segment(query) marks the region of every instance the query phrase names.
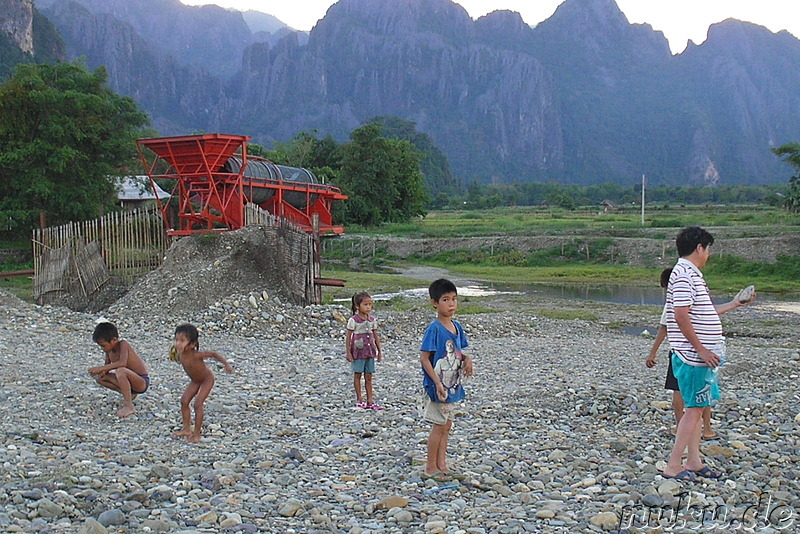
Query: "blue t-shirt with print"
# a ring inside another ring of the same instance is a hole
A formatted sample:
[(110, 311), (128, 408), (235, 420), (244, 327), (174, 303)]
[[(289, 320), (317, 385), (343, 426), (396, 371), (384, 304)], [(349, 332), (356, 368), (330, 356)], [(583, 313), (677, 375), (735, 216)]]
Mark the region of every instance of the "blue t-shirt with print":
[[(457, 321), (453, 320), (457, 333), (453, 335), (437, 318), (426, 328), (423, 338), (420, 351), (432, 353), (430, 361), (441, 382), (447, 391), (448, 395), (446, 402), (456, 402), (465, 399), (465, 392), (461, 382), (461, 367), (463, 363), (462, 350), (467, 348), (468, 344), (465, 333), (462, 327)], [(423, 368), (423, 386), (431, 399), (436, 402), (441, 402), (437, 397), (435, 383)]]

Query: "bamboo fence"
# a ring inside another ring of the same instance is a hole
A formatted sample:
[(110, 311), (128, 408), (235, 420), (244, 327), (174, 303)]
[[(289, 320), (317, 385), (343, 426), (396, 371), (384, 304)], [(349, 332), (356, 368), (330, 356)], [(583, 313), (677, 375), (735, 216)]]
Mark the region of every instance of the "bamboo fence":
[(108, 277), (104, 275), (105, 268), (112, 275), (122, 278), (129, 283), (160, 265), (169, 244), (160, 213), (156, 210), (136, 210), (128, 212), (114, 212), (94, 220), (68, 223), (60, 226), (33, 230), (34, 281), (34, 296), (37, 298), (48, 292), (68, 291), (68, 274), (71, 268), (80, 283), (84, 295), (94, 292)]
[(245, 225), (261, 225), (265, 227), (266, 231), (275, 234), (275, 250), (273, 259), (275, 263), (275, 269), (285, 290), (300, 302), (304, 304), (321, 304), (321, 287), (317, 283), (320, 273), (318, 246), (319, 240), (287, 219), (276, 217), (254, 204), (250, 203), (245, 206)]
[[(77, 222), (33, 231), (34, 280), (34, 297), (41, 302), (64, 293), (86, 296), (96, 291), (113, 275), (130, 283), (162, 264), (169, 243), (160, 213), (156, 210), (136, 210), (129, 212), (116, 212), (91, 221)], [(319, 240), (288, 220), (276, 217), (254, 204), (245, 206), (245, 225), (262, 225), (274, 247), (268, 267), (285, 291), (299, 303), (312, 304), (321, 302), (321, 289), (317, 281), (320, 275), (319, 256)]]

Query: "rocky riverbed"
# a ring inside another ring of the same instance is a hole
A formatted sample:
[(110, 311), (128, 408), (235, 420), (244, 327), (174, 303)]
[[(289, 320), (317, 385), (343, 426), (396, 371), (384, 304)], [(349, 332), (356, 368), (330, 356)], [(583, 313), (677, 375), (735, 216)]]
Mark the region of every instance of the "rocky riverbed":
[[(296, 307), (266, 293), (233, 295), (200, 310), (168, 314), (158, 299), (134, 292), (104, 312), (145, 359), (152, 377), (151, 389), (135, 401), (138, 413), (122, 421), (115, 416), (120, 396), (96, 386), (85, 370), (103, 362), (103, 354), (90, 338), (97, 316), (55, 307), (37, 307), (0, 292), (0, 531), (55, 533), (225, 532), (316, 533), (483, 533), (639, 531), (793, 532), (800, 510), (798, 313), (757, 304), (724, 316), (731, 361), (723, 368), (723, 400), (714, 410), (715, 427), (723, 438), (702, 444), (709, 464), (726, 472), (722, 480), (690, 484), (664, 479), (659, 473), (672, 445), (670, 399), (662, 388), (666, 357), (662, 349), (656, 369), (648, 370), (642, 364), (653, 339), (619, 333), (619, 324), (656, 323), (659, 310), (648, 306), (596, 306), (597, 321), (548, 319), (536, 310), (587, 305), (560, 301), (539, 302), (523, 310), (460, 316), (468, 335), (477, 373), (466, 383), (467, 400), (449, 438), (450, 466), (466, 478), (442, 484), (420, 478), (429, 426), (416, 414), (420, 375), (418, 349), (421, 333), (434, 314), (423, 300), (404, 311), (378, 310), (386, 357), (375, 374), (376, 399), (387, 408), (380, 412), (354, 409), (351, 372), (343, 357), (345, 309), (339, 306)], [(166, 357), (175, 325), (188, 320), (201, 327), (201, 347), (226, 354), (236, 370), (231, 376), (214, 367), (218, 381), (207, 401), (203, 441), (194, 445), (171, 436), (180, 423), (178, 400), (187, 381), (180, 367)]]

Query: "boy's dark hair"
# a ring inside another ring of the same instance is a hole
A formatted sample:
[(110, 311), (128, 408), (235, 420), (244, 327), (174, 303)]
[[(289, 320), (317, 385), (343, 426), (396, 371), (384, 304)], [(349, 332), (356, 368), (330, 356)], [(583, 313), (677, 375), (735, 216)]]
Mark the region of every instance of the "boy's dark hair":
[(438, 279), (431, 283), (429, 287), (429, 295), (432, 300), (438, 302), (442, 295), (449, 293), (457, 293), (457, 287), (450, 280), (444, 279)]
[(351, 306), (352, 314), (355, 315), (361, 303), (367, 298), (372, 298), (369, 294), (365, 292), (357, 292), (352, 296), (351, 301)]
[(107, 322), (101, 322), (96, 325), (92, 338), (93, 342), (97, 343), (101, 341), (109, 342), (115, 338), (119, 338), (118, 328), (113, 323)]
[(676, 245), (679, 257), (685, 257), (691, 255), (696, 249), (698, 245), (702, 245), (704, 249), (710, 247), (714, 242), (714, 238), (709, 232), (699, 227), (694, 226), (685, 228), (676, 236)]
[(670, 276), (673, 269), (672, 267), (668, 267), (663, 270), (660, 276), (660, 286), (663, 288), (667, 288)]
[(189, 342), (195, 344), (195, 349), (199, 349), (199, 334), (198, 330), (194, 325), (186, 323), (178, 326), (175, 331), (175, 335), (182, 334), (186, 337)]

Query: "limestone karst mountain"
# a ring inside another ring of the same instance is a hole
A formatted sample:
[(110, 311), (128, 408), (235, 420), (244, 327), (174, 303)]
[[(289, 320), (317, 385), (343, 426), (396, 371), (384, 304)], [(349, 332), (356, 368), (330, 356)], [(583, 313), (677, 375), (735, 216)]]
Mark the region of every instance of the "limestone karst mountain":
[(769, 149), (800, 138), (800, 41), (786, 31), (776, 34), (751, 23), (730, 20), (711, 26), (708, 41), (672, 56), (663, 35), (646, 24), (630, 24), (614, 0), (566, 0), (550, 18), (531, 29), (515, 12), (499, 11), (473, 21), (462, 7), (448, 0), (339, 0), (307, 35), (284, 29), (285, 37), (258, 40), (240, 14), (185, 6), (174, 0), (44, 0), (44, 11), (64, 37), (70, 57), (85, 56), (89, 66), (107, 65), (113, 89), (137, 99), (163, 135), (212, 130), (248, 134), (261, 144), (287, 140), (301, 130), (313, 130), (345, 140), (348, 132), (372, 116), (397, 116), (414, 122), (447, 154), (454, 174), (465, 182), (551, 180), (587, 184), (609, 180), (631, 184), (645, 174), (655, 183), (766, 183), (786, 181), (787, 168)]

